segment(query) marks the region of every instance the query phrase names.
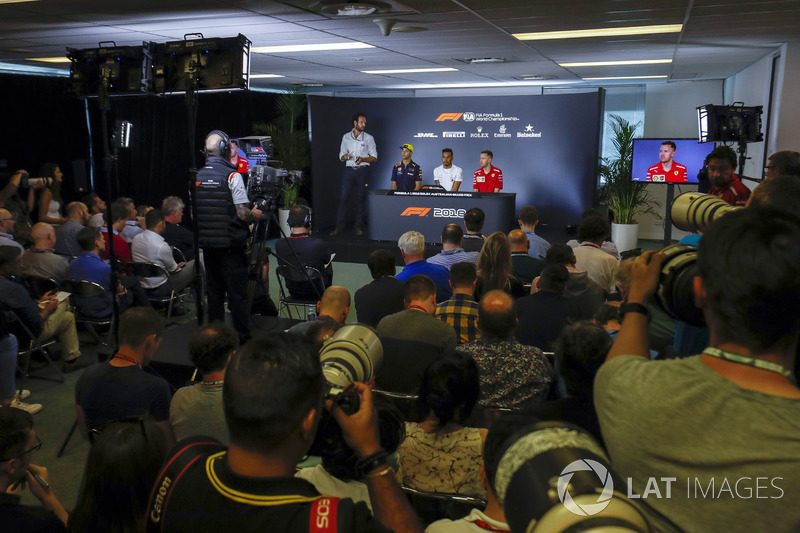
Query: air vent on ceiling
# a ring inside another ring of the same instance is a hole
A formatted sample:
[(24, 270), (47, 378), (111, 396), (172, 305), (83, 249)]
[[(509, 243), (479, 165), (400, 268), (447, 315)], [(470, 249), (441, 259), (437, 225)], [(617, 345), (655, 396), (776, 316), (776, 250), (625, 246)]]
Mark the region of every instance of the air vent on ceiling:
[(401, 14), (414, 14), (419, 12), (396, 0), (355, 0), (350, 2), (341, 0), (280, 0), (281, 3), (290, 5), (300, 9), (317, 13), (329, 17), (354, 17), (390, 14), (394, 15)]
[(535, 74), (528, 75), (522, 74), (524, 75), (515, 76), (514, 79), (526, 81), (539, 81), (557, 79), (557, 76), (547, 75), (533, 75)]

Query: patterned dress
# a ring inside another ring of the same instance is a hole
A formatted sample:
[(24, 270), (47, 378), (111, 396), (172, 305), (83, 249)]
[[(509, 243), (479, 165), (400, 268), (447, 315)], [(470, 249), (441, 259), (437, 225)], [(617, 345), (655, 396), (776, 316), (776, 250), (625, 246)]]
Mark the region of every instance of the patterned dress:
[(419, 424), (408, 422), (406, 426), (406, 436), (398, 451), (399, 456), (397, 475), (398, 481), (408, 486), (427, 491), (456, 494), (486, 498), (486, 492), (481, 483), (479, 471), (481, 462), (482, 444), (479, 428), (464, 428), (448, 433), (427, 433)]

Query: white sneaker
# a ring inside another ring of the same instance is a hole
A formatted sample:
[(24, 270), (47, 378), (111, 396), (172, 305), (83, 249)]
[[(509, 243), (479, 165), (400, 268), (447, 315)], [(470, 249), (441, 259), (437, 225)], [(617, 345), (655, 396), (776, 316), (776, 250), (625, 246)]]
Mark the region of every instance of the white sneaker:
[(14, 399), (21, 400), (23, 400), (30, 396), (30, 391), (26, 389), (16, 390), (14, 397)]
[(25, 411), (32, 415), (37, 413), (42, 410), (42, 405), (40, 404), (22, 402), (15, 398), (16, 399), (12, 400), (11, 407)]

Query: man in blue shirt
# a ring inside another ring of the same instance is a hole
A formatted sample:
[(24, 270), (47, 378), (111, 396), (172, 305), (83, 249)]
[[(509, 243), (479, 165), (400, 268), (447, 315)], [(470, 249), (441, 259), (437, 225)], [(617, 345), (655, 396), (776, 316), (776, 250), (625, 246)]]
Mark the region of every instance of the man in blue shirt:
[(530, 246), (528, 252), (528, 256), (538, 259), (544, 259), (550, 244), (543, 238), (535, 234), (535, 229), (539, 222), (538, 215), (538, 210), (533, 206), (526, 206), (520, 209), (518, 220), (519, 226), (527, 235)]
[(432, 278), (436, 287), (436, 302), (440, 303), (451, 298), (452, 292), (450, 285), (450, 278), (448, 269), (440, 265), (428, 263), (424, 257), (425, 251), (424, 235), (414, 231), (409, 231), (402, 235), (397, 242), (406, 265), (402, 271), (394, 277), (400, 280), (405, 281), (413, 275), (422, 274)]
[(408, 191), (419, 190), (422, 183), (422, 171), (420, 166), (411, 160), (414, 148), (412, 144), (404, 144), (400, 147), (402, 151), (402, 160), (393, 167), (391, 180), (392, 182), (392, 190)]

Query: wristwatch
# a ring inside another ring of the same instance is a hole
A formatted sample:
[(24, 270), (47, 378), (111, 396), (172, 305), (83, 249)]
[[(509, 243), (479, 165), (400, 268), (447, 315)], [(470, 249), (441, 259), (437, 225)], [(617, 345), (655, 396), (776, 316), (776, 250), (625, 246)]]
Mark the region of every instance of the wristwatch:
[(618, 319), (620, 323), (622, 323), (626, 314), (631, 312), (638, 313), (643, 315), (649, 320), (650, 316), (650, 312), (646, 305), (639, 303), (631, 302), (627, 302), (621, 304), (618, 308)]

